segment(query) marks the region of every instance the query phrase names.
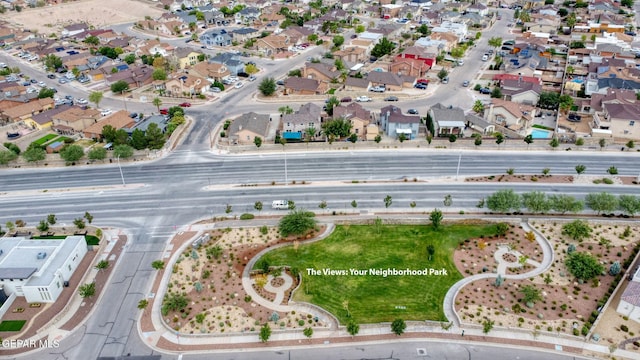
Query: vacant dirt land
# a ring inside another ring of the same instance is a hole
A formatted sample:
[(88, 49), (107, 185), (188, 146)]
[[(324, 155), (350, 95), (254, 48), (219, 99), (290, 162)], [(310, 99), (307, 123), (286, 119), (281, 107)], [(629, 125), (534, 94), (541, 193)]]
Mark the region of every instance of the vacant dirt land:
[(140, 20), (147, 16), (154, 18), (160, 15), (161, 11), (152, 4), (134, 0), (85, 0), (32, 9), (28, 8), (19, 13), (11, 11), (4, 14), (5, 20), (19, 27), (45, 34), (55, 33), (59, 34), (64, 26), (79, 22), (86, 22), (96, 28), (104, 27), (109, 25)]

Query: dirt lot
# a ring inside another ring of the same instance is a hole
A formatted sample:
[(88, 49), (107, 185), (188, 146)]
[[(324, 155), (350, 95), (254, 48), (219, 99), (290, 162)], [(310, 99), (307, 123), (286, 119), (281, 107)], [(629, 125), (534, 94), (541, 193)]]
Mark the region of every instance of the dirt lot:
[(154, 7), (154, 4), (140, 1), (124, 0), (111, 0), (107, 1), (95, 0), (86, 0), (62, 4), (55, 6), (32, 9), (27, 8), (18, 13), (12, 11), (6, 12), (3, 16), (5, 20), (14, 25), (42, 33), (48, 34), (53, 32), (58, 33), (62, 30), (63, 26), (84, 21), (97, 28), (109, 25), (134, 21), (142, 19), (146, 16), (157, 17), (162, 13), (160, 9)]

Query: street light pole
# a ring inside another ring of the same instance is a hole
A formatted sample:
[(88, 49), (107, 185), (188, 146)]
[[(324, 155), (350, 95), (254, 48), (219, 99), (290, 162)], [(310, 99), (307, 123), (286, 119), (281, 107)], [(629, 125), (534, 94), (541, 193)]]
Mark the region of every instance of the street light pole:
[(459, 171), (460, 170), (461, 158), (462, 154), (459, 154), (458, 164), (457, 165), (456, 176), (456, 180), (458, 179)]
[(126, 186), (122, 170), (122, 168), (121, 168), (119, 160), (120, 156), (118, 155), (117, 157), (117, 161), (121, 177), (123, 186)]
[(285, 180), (285, 186), (288, 185), (288, 181), (287, 166), (287, 158), (286, 151), (284, 151), (284, 162)]

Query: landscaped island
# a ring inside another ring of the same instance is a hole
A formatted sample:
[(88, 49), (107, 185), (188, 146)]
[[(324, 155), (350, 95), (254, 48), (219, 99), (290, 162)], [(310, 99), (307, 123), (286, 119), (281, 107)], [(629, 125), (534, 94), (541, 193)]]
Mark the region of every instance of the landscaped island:
[[(293, 296), (294, 301), (303, 301), (315, 304), (334, 314), (343, 324), (351, 320), (360, 323), (373, 323), (391, 321), (398, 317), (408, 320), (425, 320), (446, 321), (443, 309), (444, 296), (451, 286), (462, 278), (453, 261), (453, 252), (458, 245), (466, 240), (496, 234), (497, 224), (480, 223), (476, 224), (459, 224), (442, 226), (437, 230), (427, 225), (339, 225), (328, 238), (318, 242), (284, 247), (265, 254), (256, 265), (256, 269), (264, 268), (265, 261), (269, 266), (287, 266), (302, 276), (302, 283)], [(394, 270), (401, 275), (393, 275)]]

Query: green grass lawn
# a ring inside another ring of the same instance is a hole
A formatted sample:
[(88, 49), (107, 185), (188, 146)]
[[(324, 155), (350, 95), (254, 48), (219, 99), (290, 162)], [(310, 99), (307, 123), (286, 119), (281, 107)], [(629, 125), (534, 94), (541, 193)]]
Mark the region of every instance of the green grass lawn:
[(20, 331), (26, 322), (26, 320), (8, 320), (0, 322), (0, 332), (6, 332), (10, 331), (15, 332)]
[(37, 145), (42, 145), (54, 139), (60, 135), (54, 134), (48, 134), (34, 141), (34, 143), (39, 144)]
[[(296, 250), (289, 246), (267, 253), (263, 258), (272, 266), (287, 265), (298, 269), (302, 275), (302, 283), (293, 300), (310, 302), (320, 306), (337, 316), (343, 324), (350, 320), (344, 305), (347, 300), (352, 319), (359, 323), (373, 323), (391, 321), (399, 317), (408, 320), (425, 320), (446, 321), (443, 311), (443, 299), (450, 286), (462, 278), (453, 262), (453, 252), (459, 243), (467, 239), (496, 234), (496, 226), (492, 224), (480, 225), (445, 225), (438, 231), (433, 231), (431, 226), (383, 225), (378, 227), (361, 225), (337, 226), (334, 232), (325, 240), (301, 246)], [(368, 269), (393, 268), (400, 270), (445, 269), (448, 275), (426, 275), (384, 276), (370, 274)], [(321, 270), (325, 269), (345, 270), (348, 275), (310, 275), (306, 269)], [(426, 247), (432, 243), (436, 249), (434, 257), (429, 262)], [(367, 275), (350, 275), (350, 269), (365, 270)]]
[[(85, 239), (87, 243), (87, 245), (98, 245), (99, 243), (99, 238), (95, 236), (91, 235), (85, 235)], [(69, 236), (73, 236), (71, 235), (57, 235), (53, 236), (34, 236), (31, 238), (36, 239), (64, 239)]]

